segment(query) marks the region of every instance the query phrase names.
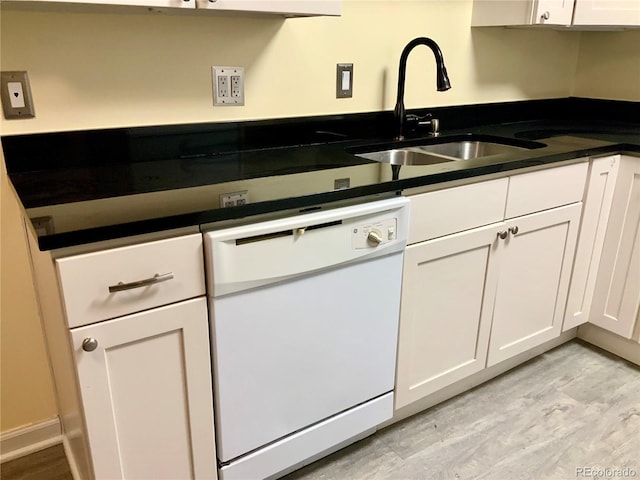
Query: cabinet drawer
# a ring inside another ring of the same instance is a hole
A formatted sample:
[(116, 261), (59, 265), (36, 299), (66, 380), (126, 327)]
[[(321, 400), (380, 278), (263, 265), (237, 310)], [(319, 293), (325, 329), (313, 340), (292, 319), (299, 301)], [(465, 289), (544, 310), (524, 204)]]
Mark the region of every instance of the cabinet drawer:
[(411, 208), (409, 234), (409, 244), (414, 243), (485, 225), (503, 220), (508, 186), (508, 178), (503, 178), (421, 194), (410, 197), (411, 203)]
[(576, 202), (582, 201), (588, 169), (588, 161), (577, 164), (553, 168), (517, 175), (510, 177), (505, 218), (511, 218)]
[[(80, 326), (205, 294), (202, 235), (192, 235), (57, 259), (56, 263), (69, 327)], [(160, 281), (140, 282), (149, 279), (153, 279), (158, 274)], [(119, 283), (121, 287), (132, 287), (117, 291)]]

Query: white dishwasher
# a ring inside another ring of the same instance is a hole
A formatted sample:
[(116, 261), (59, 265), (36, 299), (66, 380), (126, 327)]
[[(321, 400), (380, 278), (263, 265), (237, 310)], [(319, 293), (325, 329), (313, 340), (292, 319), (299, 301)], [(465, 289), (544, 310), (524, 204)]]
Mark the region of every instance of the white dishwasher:
[(358, 205), (325, 210), (249, 225), (204, 233), (209, 295), (217, 453), (219, 474), (222, 480), (275, 478), (375, 431), (375, 427), (392, 416), (402, 265), (408, 230), (409, 200), (398, 197)]

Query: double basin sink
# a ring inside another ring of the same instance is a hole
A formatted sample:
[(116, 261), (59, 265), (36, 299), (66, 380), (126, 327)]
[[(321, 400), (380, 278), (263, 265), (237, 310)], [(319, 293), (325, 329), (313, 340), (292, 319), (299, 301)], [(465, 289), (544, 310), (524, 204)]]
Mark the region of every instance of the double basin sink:
[(521, 154), (529, 150), (546, 147), (546, 144), (538, 142), (481, 135), (464, 135), (449, 137), (436, 137), (429, 139), (412, 140), (375, 147), (363, 147), (352, 149), (350, 153), (362, 158), (392, 165), (407, 165), (422, 166), (449, 162), (475, 160), (499, 156), (508, 156)]

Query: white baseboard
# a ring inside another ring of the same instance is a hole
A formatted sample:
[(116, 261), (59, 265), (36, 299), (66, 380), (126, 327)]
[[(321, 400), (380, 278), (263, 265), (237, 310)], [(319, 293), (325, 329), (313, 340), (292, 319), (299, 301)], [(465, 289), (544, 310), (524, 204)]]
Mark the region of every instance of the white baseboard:
[(63, 435), (62, 437), (62, 441), (69, 467), (70, 467), (70, 471), (74, 480), (82, 480), (76, 459), (70, 446), (67, 436)]
[(62, 442), (61, 429), (58, 417), (52, 419), (12, 430), (0, 434), (0, 463), (1, 463), (25, 456), (52, 446)]

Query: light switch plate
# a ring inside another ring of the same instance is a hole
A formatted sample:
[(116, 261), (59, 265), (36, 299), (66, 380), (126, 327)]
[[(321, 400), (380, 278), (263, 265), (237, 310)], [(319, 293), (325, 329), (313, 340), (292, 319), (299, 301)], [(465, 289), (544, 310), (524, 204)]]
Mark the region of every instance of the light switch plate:
[(351, 98), (353, 93), (353, 64), (337, 64), (336, 87), (336, 98)]
[(6, 119), (14, 119), (33, 118), (35, 115), (27, 71), (4, 71), (0, 73), (0, 95), (2, 102), (4, 115)]

